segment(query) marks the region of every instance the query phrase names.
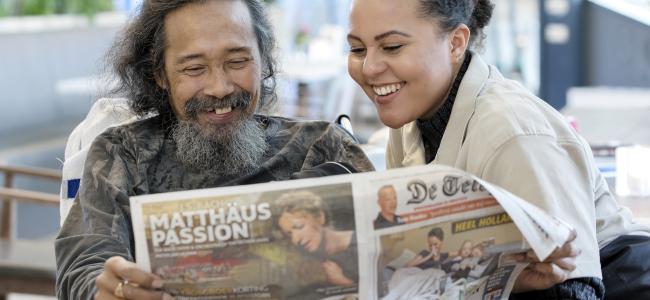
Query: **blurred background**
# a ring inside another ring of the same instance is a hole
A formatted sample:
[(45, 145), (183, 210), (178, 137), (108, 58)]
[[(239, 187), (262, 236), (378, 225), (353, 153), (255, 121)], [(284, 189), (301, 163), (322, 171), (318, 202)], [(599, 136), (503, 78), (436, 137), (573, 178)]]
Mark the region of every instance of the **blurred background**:
[[(104, 73), (103, 56), (116, 35), (140, 5), (141, 0), (0, 0), (0, 154), (0, 178), (5, 184), (0, 215), (0, 300), (13, 282), (10, 275), (23, 271), (44, 282), (53, 276), (52, 241), (59, 227), (57, 195), (66, 139), (75, 126), (83, 119), (96, 99), (105, 96), (112, 83)], [(517, 80), (566, 115), (568, 120), (591, 144), (600, 167), (625, 204), (630, 206), (642, 222), (650, 220), (650, 109), (650, 0), (492, 0), (497, 6), (482, 51), (485, 59), (499, 68), (505, 76)], [(350, 117), (355, 135), (376, 163), (378, 169), (382, 169), (385, 137), (372, 104), (348, 76), (346, 67), (347, 55), (347, 17), (350, 0), (266, 0), (279, 41), (278, 57), (281, 63), (278, 91), (280, 105), (277, 114), (300, 118), (333, 120), (343, 113)], [(44, 193), (32, 195), (35, 200), (17, 202), (13, 200), (15, 188)], [(40, 299), (39, 296), (13, 293), (9, 299)], [(28, 250), (14, 246), (25, 241)], [(49, 294), (47, 286), (44, 292), (30, 290), (37, 294)]]

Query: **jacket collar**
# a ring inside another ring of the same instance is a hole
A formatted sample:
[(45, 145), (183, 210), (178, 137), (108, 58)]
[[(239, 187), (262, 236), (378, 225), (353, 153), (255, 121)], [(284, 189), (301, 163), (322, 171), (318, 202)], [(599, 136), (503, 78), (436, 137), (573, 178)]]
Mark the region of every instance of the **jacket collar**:
[[(488, 66), (477, 53), (472, 52), (472, 59), (461, 83), (459, 89), (451, 114), (450, 118), (442, 138), (436, 157), (431, 164), (454, 165), (459, 152), (464, 140), (469, 121), (475, 111), (477, 98), (481, 90), (488, 79), (490, 71)], [(426, 164), (424, 149), (420, 132), (415, 121), (406, 124), (402, 129), (403, 141), (404, 157), (402, 161), (402, 166), (407, 166), (422, 165)]]

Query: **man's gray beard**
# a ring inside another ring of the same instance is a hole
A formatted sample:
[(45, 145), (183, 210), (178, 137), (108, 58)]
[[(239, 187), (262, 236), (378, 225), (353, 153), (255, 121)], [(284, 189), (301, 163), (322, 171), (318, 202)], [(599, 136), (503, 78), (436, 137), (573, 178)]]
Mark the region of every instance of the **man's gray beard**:
[(263, 129), (253, 116), (224, 126), (214, 125), (204, 129), (197, 121), (179, 120), (172, 131), (172, 137), (176, 143), (176, 155), (180, 162), (191, 169), (199, 171), (207, 171), (216, 175), (249, 174), (259, 165), (268, 147)]

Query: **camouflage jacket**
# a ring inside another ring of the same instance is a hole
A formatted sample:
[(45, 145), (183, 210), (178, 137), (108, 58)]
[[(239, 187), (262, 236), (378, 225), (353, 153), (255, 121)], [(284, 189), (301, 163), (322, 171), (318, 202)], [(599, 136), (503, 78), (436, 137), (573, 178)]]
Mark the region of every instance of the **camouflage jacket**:
[(358, 146), (346, 132), (332, 123), (316, 121), (298, 121), (277, 117), (256, 116), (264, 126), (269, 147), (265, 160), (254, 173), (243, 176), (237, 175), (225, 177), (188, 170), (175, 157), (175, 143), (159, 117), (155, 117), (126, 125), (109, 129), (96, 138), (88, 154), (79, 193), (55, 242), (57, 266), (57, 294), (60, 299), (92, 299), (95, 292), (95, 279), (102, 272), (104, 262), (110, 257), (119, 255), (134, 262), (134, 242), (129, 205), (129, 196), (184, 190), (285, 180), (297, 177), (296, 174), (329, 161), (345, 162), (359, 171), (373, 170), (372, 165)]

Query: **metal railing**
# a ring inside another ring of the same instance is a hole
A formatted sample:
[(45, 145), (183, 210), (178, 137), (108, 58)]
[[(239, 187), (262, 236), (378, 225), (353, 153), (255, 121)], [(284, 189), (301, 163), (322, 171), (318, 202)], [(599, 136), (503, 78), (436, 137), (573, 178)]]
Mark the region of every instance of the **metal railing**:
[(56, 206), (59, 205), (59, 194), (37, 192), (13, 187), (15, 176), (23, 176), (60, 182), (62, 178), (61, 171), (57, 170), (29, 167), (23, 167), (0, 165), (0, 171), (4, 176), (4, 187), (0, 187), (0, 213), (0, 239), (14, 239), (14, 231), (13, 227), (14, 221), (14, 201), (43, 204)]

